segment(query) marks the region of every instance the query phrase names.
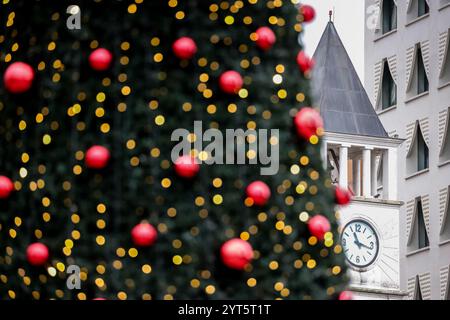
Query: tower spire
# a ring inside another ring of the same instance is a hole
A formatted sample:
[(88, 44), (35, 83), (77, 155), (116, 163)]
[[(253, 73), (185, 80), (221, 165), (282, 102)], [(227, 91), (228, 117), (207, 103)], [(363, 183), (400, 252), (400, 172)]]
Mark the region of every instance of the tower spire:
[(332, 22), (333, 10), (329, 10), (329, 21)]

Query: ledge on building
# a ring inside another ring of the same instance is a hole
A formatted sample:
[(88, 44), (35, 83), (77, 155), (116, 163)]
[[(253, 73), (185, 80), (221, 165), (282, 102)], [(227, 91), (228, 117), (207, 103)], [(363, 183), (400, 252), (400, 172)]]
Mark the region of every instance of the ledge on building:
[(405, 99), (405, 104), (409, 103), (415, 100), (417, 100), (425, 96), (428, 96), (429, 95), (429, 91), (427, 91), (422, 93), (407, 99), (406, 101)]
[(405, 180), (409, 180), (424, 174), (428, 173), (431, 170), (428, 168), (423, 170), (422, 170), (409, 175), (406, 178), (405, 176)]
[(450, 3), (448, 3), (443, 5), (437, 10), (441, 11), (445, 9), (450, 7)]
[(381, 294), (397, 296), (404, 296), (408, 295), (408, 293), (399, 289), (391, 288), (378, 288), (370, 289), (356, 285), (350, 284), (349, 289), (351, 290), (350, 291), (373, 294)]
[(381, 199), (362, 197), (352, 197), (352, 202), (356, 202), (369, 203), (380, 205), (399, 206), (401, 206), (405, 203), (401, 201), (391, 200)]
[(390, 107), (389, 107), (385, 109), (381, 109), (377, 111), (377, 115), (381, 115), (389, 112), (390, 111), (397, 109), (397, 105), (395, 105)]
[(450, 164), (450, 160), (445, 161), (443, 162), (438, 164), (438, 167), (441, 168)]
[(430, 246), (423, 248), (409, 252), (406, 253), (406, 257), (409, 257), (420, 254), (420, 253), (429, 252), (430, 250)]
[(405, 24), (405, 27), (407, 27), (411, 25), (416, 23), (417, 22), (425, 19), (429, 17), (430, 15), (430, 13), (426, 13), (428, 14), (425, 14), (410, 21)]
[(380, 36), (374, 39), (374, 42), (380, 41), (380, 40), (385, 38), (397, 32), (397, 29), (393, 29), (395, 30), (392, 30), (383, 34)]
[(441, 90), (449, 86), (450, 86), (450, 82), (449, 82), (442, 84), (438, 86), (438, 90)]
[(444, 246), (450, 244), (450, 239), (442, 241), (439, 243), (439, 246)]

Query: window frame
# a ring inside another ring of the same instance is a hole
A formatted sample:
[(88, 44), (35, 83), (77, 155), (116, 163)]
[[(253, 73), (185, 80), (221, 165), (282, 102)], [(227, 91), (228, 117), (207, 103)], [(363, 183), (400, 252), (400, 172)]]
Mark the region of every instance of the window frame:
[(397, 6), (393, 0), (383, 0), (382, 2), (381, 15), (382, 13), (381, 22), (381, 33), (384, 35), (389, 33), (395, 30), (397, 30), (398, 24), (398, 10)]

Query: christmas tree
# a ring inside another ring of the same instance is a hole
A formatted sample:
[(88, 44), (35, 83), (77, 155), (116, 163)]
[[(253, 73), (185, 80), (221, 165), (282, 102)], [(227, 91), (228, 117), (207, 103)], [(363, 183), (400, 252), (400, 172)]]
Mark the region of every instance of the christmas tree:
[[(220, 299), (336, 299), (346, 286), (344, 258), (339, 240), (334, 188), (321, 160), (320, 138), (323, 132), (320, 116), (311, 106), (309, 79), (313, 63), (304, 53), (299, 42), (305, 25), (315, 17), (313, 9), (294, 0), (174, 1), (84, 1), (79, 6), (63, 1), (2, 1), (1, 10), (0, 58), (3, 81), (0, 94), (0, 298), (7, 299)], [(208, 152), (204, 135), (194, 130), (195, 124), (224, 133), (229, 129), (254, 130), (243, 140), (223, 141), (224, 147), (236, 146), (220, 160), (220, 149)], [(241, 148), (259, 138), (259, 148), (265, 140), (255, 134), (265, 129), (269, 132), (266, 148), (272, 151), (272, 172), (264, 172), (260, 150), (247, 149), (239, 156)], [(186, 129), (179, 139), (193, 143), (188, 152), (173, 160), (173, 149), (179, 142), (172, 135), (176, 129)]]

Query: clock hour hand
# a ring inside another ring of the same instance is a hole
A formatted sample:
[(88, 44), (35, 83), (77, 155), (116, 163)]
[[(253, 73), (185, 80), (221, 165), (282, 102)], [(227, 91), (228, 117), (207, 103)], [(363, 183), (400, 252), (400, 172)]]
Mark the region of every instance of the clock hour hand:
[(354, 242), (358, 247), (360, 250), (362, 245), (359, 241), (356, 233), (355, 232), (353, 233), (355, 240)]

